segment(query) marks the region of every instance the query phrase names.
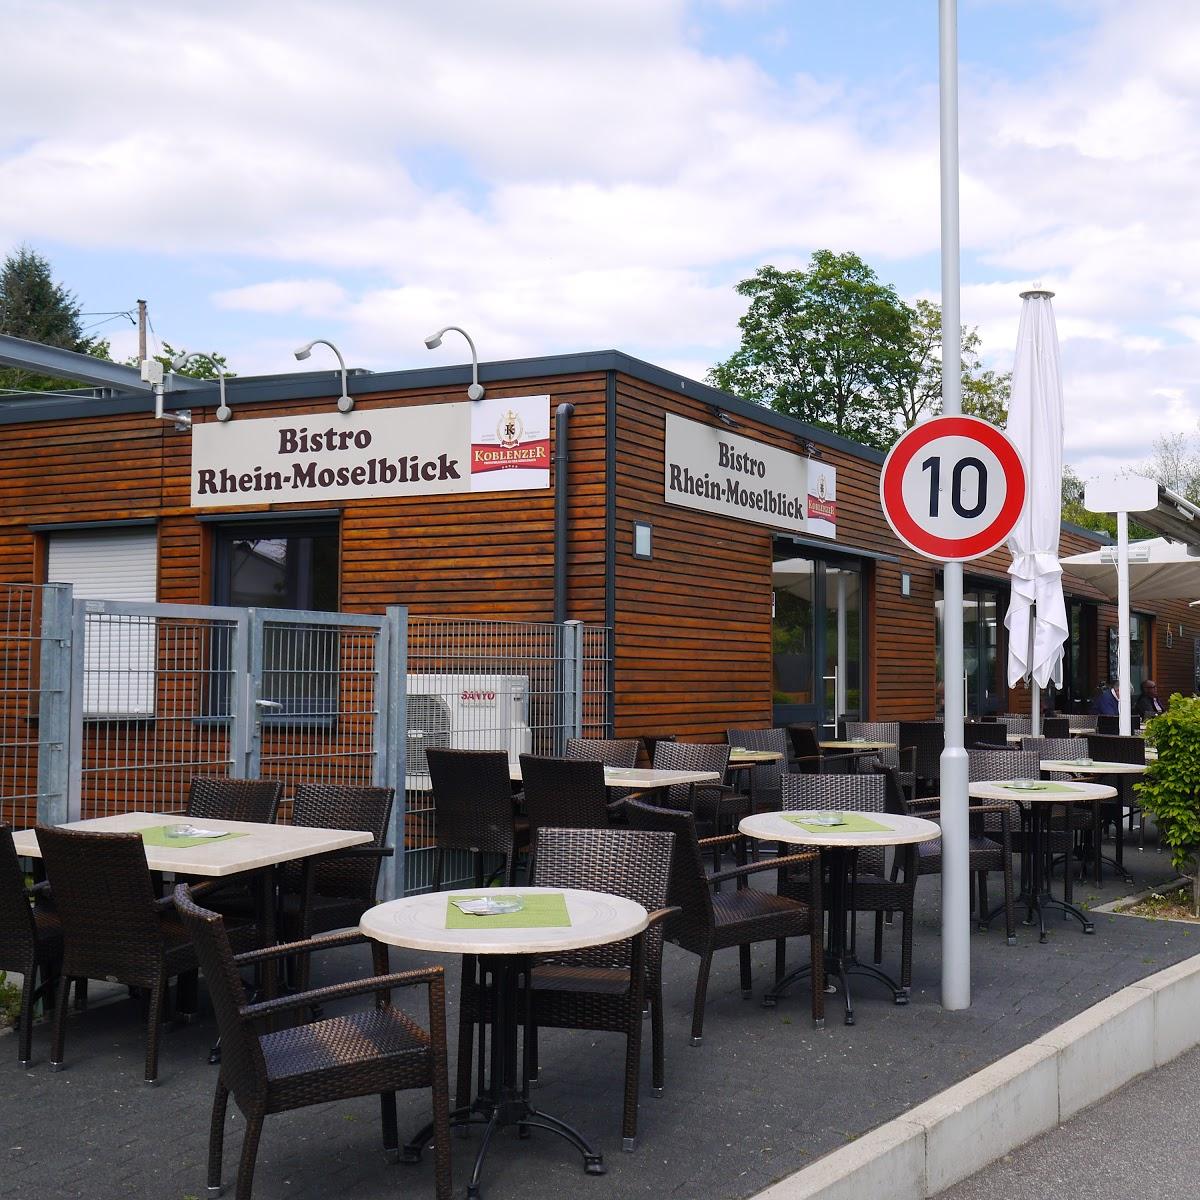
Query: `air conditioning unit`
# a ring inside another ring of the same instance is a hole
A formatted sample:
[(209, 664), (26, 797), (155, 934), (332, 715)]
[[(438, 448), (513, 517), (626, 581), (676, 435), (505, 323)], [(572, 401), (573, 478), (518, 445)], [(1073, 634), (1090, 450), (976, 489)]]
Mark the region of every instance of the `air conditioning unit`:
[(428, 791), (430, 784), (425, 750), (432, 748), (505, 751), (513, 764), (532, 747), (528, 708), (529, 684), (528, 676), (492, 675), (413, 674), (407, 676), (407, 728), (405, 786), (408, 790)]

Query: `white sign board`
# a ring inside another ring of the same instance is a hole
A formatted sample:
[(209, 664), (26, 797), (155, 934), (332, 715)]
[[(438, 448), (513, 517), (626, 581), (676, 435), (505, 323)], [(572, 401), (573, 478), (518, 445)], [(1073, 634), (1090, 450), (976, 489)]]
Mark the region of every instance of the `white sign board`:
[(836, 536), (836, 475), (834, 467), (709, 425), (666, 413), (664, 469), (664, 497), (669, 503), (798, 533), (805, 533), (831, 538)]
[(206, 423), (192, 427), (191, 504), (200, 507), (452, 493), (547, 489), (550, 485), (550, 402), (547, 395), (369, 410), (357, 409), (347, 414), (331, 411), (305, 415)]

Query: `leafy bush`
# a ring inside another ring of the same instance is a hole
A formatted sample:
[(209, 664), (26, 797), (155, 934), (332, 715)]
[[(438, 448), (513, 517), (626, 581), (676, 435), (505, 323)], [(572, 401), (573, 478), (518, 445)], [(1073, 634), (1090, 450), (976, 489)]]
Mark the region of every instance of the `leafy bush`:
[(1193, 896), (1195, 911), (1200, 915), (1200, 761), (1200, 697), (1185, 698), (1177, 693), (1171, 696), (1168, 709), (1148, 723), (1147, 733), (1158, 749), (1158, 760), (1148, 765), (1145, 776), (1134, 785), (1144, 807), (1154, 815), (1161, 841), (1169, 848), (1175, 869), (1193, 874)]
[(6, 973), (0, 970), (0, 1029), (16, 1022), (20, 1009), (21, 989), (14, 984), (8, 982)]

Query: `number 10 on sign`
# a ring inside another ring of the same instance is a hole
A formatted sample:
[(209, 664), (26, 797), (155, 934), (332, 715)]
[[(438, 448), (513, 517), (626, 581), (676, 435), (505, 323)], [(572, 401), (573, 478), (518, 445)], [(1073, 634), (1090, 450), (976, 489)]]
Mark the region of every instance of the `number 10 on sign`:
[(880, 492), (883, 511), (896, 535), (919, 554), (941, 561), (961, 561), (986, 555), (1006, 540), (1020, 517), (1026, 494), (1026, 475), (1018, 452), (1004, 433), (981, 419), (963, 416), (944, 416), (926, 422), (905, 433), (889, 452), (881, 473)]

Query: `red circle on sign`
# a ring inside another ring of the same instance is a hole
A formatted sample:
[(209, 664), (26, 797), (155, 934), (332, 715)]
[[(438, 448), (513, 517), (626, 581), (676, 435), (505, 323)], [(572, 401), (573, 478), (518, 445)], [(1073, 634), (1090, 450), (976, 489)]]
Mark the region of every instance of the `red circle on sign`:
[[(880, 479), (880, 496), (884, 513), (897, 536), (913, 549), (925, 556), (944, 561), (957, 561), (979, 557), (998, 547), (1009, 535), (1019, 519), (1025, 502), (1026, 486), (1025, 470), (1017, 450), (1004, 432), (982, 419), (968, 416), (944, 416), (934, 418), (915, 427), (902, 436), (892, 448), (884, 462)], [(1006, 483), (1006, 495), (1000, 511), (986, 527), (964, 538), (955, 539), (942, 537), (927, 530), (915, 520), (906, 507), (903, 494), (903, 476), (912, 458), (923, 448), (935, 440), (948, 436), (957, 436), (976, 441), (992, 453), (1000, 463)]]

